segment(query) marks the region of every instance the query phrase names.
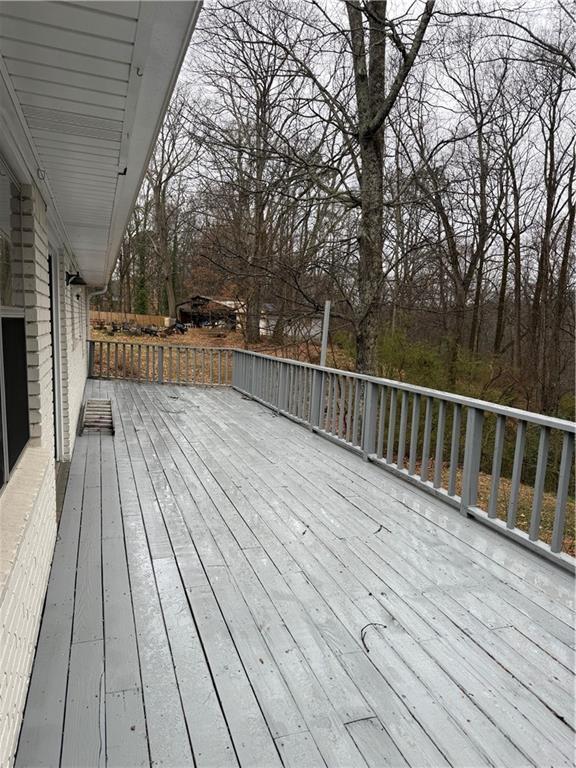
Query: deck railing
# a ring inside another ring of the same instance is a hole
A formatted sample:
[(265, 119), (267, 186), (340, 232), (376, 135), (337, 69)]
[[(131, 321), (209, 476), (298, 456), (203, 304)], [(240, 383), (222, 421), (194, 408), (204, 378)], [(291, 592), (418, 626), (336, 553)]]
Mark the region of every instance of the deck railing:
[(90, 340), (89, 345), (89, 376), (97, 378), (208, 386), (232, 386), (239, 391), (352, 451), (458, 508), (462, 514), (473, 517), (574, 572), (574, 443), (576, 424), (506, 406), (408, 384), (237, 349), (195, 348), (186, 346)]
[(316, 432), (363, 455), (366, 459), (393, 472), (426, 491), (442, 498), (468, 516), (476, 518), (526, 546), (574, 571), (575, 561), (566, 551), (573, 551), (574, 478), (573, 456), (576, 427), (574, 423), (492, 403), (402, 383), (239, 350), (233, 352), (233, 387), (278, 412), (308, 426)]
[(227, 348), (197, 348), (181, 345), (167, 345), (148, 343), (133, 343), (108, 340), (89, 340), (89, 376), (93, 378), (114, 379), (125, 379), (155, 383), (170, 383), (183, 385), (230, 386), (232, 381), (232, 350)]

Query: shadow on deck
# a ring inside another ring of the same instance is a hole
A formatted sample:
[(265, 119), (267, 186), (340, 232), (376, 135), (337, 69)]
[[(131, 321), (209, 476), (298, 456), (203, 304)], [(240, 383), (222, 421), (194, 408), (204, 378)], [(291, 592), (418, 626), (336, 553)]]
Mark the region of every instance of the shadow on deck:
[(17, 757), (16, 766), (295, 766), (559, 766), (573, 764), (574, 578), (553, 565), (370, 464), (231, 391), (89, 381), (87, 397), (112, 397), (116, 435), (79, 437), (73, 459)]

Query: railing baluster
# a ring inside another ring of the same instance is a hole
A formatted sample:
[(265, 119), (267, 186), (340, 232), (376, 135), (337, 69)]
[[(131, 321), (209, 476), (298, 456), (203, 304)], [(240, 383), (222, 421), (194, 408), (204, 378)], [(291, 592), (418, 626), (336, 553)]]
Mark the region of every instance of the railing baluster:
[(330, 432), (331, 409), (332, 403), (332, 396), (333, 378), (331, 374), (326, 374), (327, 382), (327, 388), (326, 411), (326, 415), (324, 427), (325, 431)]
[(378, 398), (377, 384), (371, 382), (365, 382), (363, 421), (363, 444), (362, 446), (364, 454), (367, 457), (376, 453), (377, 414)]
[(337, 434), (339, 438), (343, 439), (344, 435), (344, 423), (345, 401), (345, 383), (342, 376), (340, 374), (337, 378), (338, 396), (338, 429)]
[(347, 423), (346, 424), (346, 440), (349, 444), (352, 440), (352, 433), (353, 411), (353, 393), (354, 381), (350, 376), (348, 379), (348, 388), (346, 414)]
[(331, 430), (334, 435), (337, 435), (338, 431), (338, 414), (337, 410), (338, 406), (337, 392), (338, 388), (338, 378), (336, 374), (333, 374), (332, 410), (332, 430)]
[(413, 396), (413, 402), (411, 428), (410, 444), (409, 463), (408, 471), (410, 475), (414, 475), (416, 471), (416, 466), (418, 443), (420, 420), (420, 395), (416, 393)]
[(422, 460), (420, 476), (422, 482), (427, 482), (428, 478), (429, 461), (432, 426), (432, 412), (433, 402), (432, 398), (428, 397), (426, 399), (426, 405), (424, 427), (423, 443)]
[(434, 463), (434, 480), (433, 482), (434, 488), (440, 488), (442, 484), (442, 471), (444, 448), (444, 440), (446, 413), (446, 404), (444, 400), (439, 400), (438, 420), (436, 442), (436, 447)]
[(287, 374), (286, 365), (283, 363), (279, 363), (278, 396), (278, 407), (277, 405), (279, 411), (286, 411), (287, 403), (286, 405), (287, 387)]
[(164, 383), (164, 347), (159, 345), (158, 350), (158, 383)]
[(352, 438), (354, 446), (359, 444), (358, 438), (358, 434), (360, 414), (360, 405), (361, 389), (360, 380), (356, 378), (355, 383), (354, 405), (353, 428), (353, 433)]
[(142, 346), (140, 343), (138, 346), (138, 381), (142, 380), (141, 379), (141, 364), (142, 350)]
[(541, 427), (540, 431), (538, 455), (533, 495), (533, 501), (529, 529), (529, 536), (530, 540), (535, 541), (539, 538), (543, 495), (545, 484), (546, 470), (548, 458), (549, 446), (550, 429), (546, 427)]
[(386, 419), (387, 391), (387, 387), (381, 385), (380, 390), (379, 415), (377, 446), (376, 454), (378, 458), (383, 458), (385, 434)]
[(569, 485), (572, 468), (572, 460), (574, 449), (574, 434), (564, 433), (559, 475), (554, 522), (551, 543), (550, 547), (552, 552), (556, 553), (562, 550)]
[(504, 416), (497, 416), (492, 469), (492, 478), (490, 496), (488, 508), (488, 516), (491, 518), (497, 518), (497, 507), (504, 443), (505, 436), (506, 420)]
[(460, 440), (462, 406), (458, 404), (454, 404), (453, 411), (453, 418), (451, 442), (448, 493), (451, 496), (456, 496), (456, 491), (457, 472), (459, 462)]
[(466, 513), (468, 508), (477, 506), (477, 488), (481, 454), (482, 440), (483, 412), (479, 408), (470, 407), (468, 411), (465, 444), (461, 500), (461, 512)]
[(110, 342), (108, 342), (106, 346), (107, 346), (107, 365), (106, 378), (110, 380)]
[(408, 405), (409, 393), (403, 390), (402, 394), (400, 416), (400, 420), (398, 440), (398, 448), (396, 466), (402, 470), (404, 463), (406, 436), (407, 425)]
[[(294, 380), (294, 366), (290, 365), (288, 368), (288, 412), (291, 413), (294, 400), (293, 396)], [(323, 414), (319, 412), (318, 415), (318, 427), (322, 422), (322, 418)]]
[(387, 446), (387, 455), (386, 459), (387, 463), (391, 464), (393, 463), (394, 453), (395, 429), (396, 421), (397, 399), (397, 390), (393, 388), (390, 394), (390, 406), (388, 427)]
[(300, 395), (301, 387), (300, 372), (300, 368), (296, 365), (294, 365), (294, 414), (298, 419), (300, 415)]
[(507, 516), (507, 528), (512, 529), (516, 526), (517, 512), (521, 478), (525, 447), (526, 427), (526, 422), (520, 420), (517, 424), (517, 431), (512, 474), (511, 487)]
[(119, 346), (117, 342), (115, 342), (114, 347), (114, 360), (115, 358), (114, 376), (115, 378), (119, 378), (118, 365), (118, 346)]

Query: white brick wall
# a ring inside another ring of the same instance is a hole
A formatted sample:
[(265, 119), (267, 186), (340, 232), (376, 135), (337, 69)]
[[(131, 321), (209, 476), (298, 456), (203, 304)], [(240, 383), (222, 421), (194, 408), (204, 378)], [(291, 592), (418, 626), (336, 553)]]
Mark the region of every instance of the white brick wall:
[(21, 188), (21, 201), (13, 198), (12, 209), (16, 215), (19, 202), (26, 215), (22, 215), (22, 230), (15, 224), (12, 234), (16, 260), (22, 255), (23, 262), (29, 378), (30, 432), (34, 443), (52, 449), (53, 439), (52, 357), (51, 350), (49, 276), (48, 269), (48, 240), (46, 206), (37, 189), (29, 184)]
[[(51, 343), (47, 221), (45, 204), (35, 187), (27, 186), (22, 189), (22, 198), (12, 199), (13, 221), (12, 240), (16, 247), (16, 257), (22, 255), (25, 298), (30, 424), (31, 438), (0, 499), (0, 766), (10, 766), (16, 746), (38, 632), (56, 534), (56, 517)], [(20, 210), (25, 214), (22, 218), (22, 232), (18, 215)]]
[[(41, 448), (30, 446), (26, 450), (3, 495), (0, 504), (3, 531), (2, 544), (2, 563), (10, 563), (0, 600), (0, 763), (2, 767), (9, 765), (16, 746), (34, 653), (56, 534), (54, 468), (51, 453)], [(13, 551), (7, 551), (11, 542)]]
[(60, 256), (60, 339), (62, 360), (61, 365), (63, 409), (63, 459), (70, 461), (75, 439), (78, 419), (87, 373), (88, 358), (87, 353), (87, 324), (86, 320), (87, 292), (83, 287), (65, 286), (65, 271), (74, 273), (76, 269), (70, 257), (65, 253)]

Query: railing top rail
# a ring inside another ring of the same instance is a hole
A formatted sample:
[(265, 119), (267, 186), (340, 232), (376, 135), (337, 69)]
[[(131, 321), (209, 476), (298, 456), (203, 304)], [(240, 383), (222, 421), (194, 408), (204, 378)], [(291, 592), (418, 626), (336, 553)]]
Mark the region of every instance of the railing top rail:
[(103, 344), (126, 345), (152, 347), (174, 348), (217, 352), (224, 352), (243, 351), (230, 347), (219, 347), (197, 346), (186, 344), (176, 344), (172, 343), (168, 344), (164, 344), (160, 342), (132, 341), (128, 341), (113, 339), (90, 339), (87, 341), (91, 344)]
[(237, 352), (252, 356), (300, 366), (333, 374), (346, 376), (352, 378), (392, 387), (404, 391), (484, 411), (523, 421), (541, 426), (576, 434), (576, 423), (570, 421), (523, 410), (495, 403), (420, 386), (359, 373), (325, 367), (314, 364), (241, 349), (233, 349)]

